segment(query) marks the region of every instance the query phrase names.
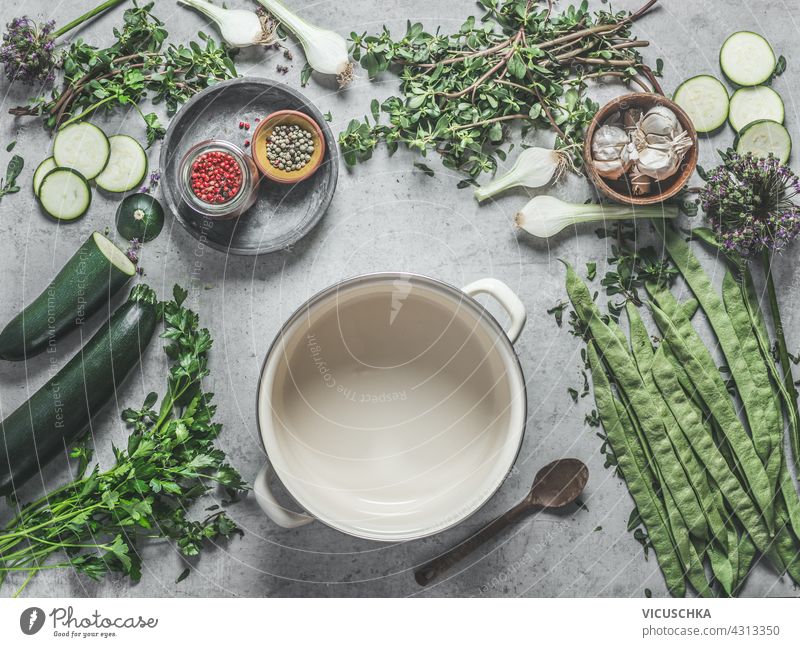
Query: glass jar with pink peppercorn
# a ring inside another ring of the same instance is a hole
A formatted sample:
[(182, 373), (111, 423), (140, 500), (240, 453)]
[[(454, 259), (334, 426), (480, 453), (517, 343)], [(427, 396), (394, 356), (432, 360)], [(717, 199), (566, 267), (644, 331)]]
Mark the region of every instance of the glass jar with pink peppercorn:
[(191, 209), (209, 218), (224, 219), (231, 219), (239, 217), (255, 203), (258, 191), (259, 174), (251, 156), (247, 155), (238, 147), (228, 141), (212, 139), (198, 143), (188, 150), (182, 159), (179, 171), (181, 195), (183, 200)]

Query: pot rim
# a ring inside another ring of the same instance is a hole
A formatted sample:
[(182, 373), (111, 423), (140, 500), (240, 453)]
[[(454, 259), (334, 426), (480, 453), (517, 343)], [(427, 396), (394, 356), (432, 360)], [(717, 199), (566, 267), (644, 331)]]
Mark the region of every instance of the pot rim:
[[(267, 365), (275, 349), (289, 328), (294, 325), (303, 313), (339, 290), (363, 283), (387, 280), (415, 280), (443, 290), (469, 305), (474, 311), (478, 319), (484, 322), (500, 336), (501, 345), (514, 361), (512, 365), (516, 368), (516, 375), (521, 388), (522, 408), (516, 450), (496, 486), (484, 496), (479, 504), (442, 526), (434, 528), (422, 533), (406, 533), (386, 537), (341, 527), (308, 510), (314, 519), (333, 529), (356, 538), (382, 542), (408, 541), (432, 536), (456, 526), (472, 516), (485, 506), (505, 483), (519, 456), (526, 431), (528, 408), (526, 382), (519, 357), (505, 330), (491, 313), (478, 301), (458, 288), (442, 280), (418, 273), (401, 271), (377, 271), (358, 275), (344, 279), (317, 292), (295, 309), (278, 330), (267, 351), (261, 365), (255, 398), (256, 422), (259, 438), (267, 460), (272, 463), (265, 441), (260, 418), (260, 399)], [(276, 469), (275, 474), (293, 501), (306, 510), (290, 487), (281, 478)]]

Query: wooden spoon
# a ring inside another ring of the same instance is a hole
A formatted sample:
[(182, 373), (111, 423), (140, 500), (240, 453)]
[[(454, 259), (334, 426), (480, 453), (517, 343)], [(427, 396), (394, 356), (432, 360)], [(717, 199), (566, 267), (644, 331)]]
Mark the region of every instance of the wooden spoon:
[(415, 579), (419, 585), (425, 586), (463, 559), (481, 545), (511, 525), (518, 522), (536, 510), (561, 508), (575, 501), (584, 489), (588, 480), (588, 467), (578, 459), (569, 458), (557, 460), (547, 465), (537, 473), (528, 495), (518, 504), (503, 515), (490, 522), (474, 535), (415, 571)]

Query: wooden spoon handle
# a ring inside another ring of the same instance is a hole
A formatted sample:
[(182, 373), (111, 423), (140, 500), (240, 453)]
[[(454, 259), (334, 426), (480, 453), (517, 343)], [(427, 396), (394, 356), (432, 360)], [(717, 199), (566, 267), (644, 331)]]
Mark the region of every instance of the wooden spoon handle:
[(427, 564), (419, 568), (415, 573), (415, 580), (420, 586), (425, 586), (467, 556), (484, 543), (538, 507), (531, 504), (528, 500), (524, 500), (504, 514), (489, 523), (465, 541), (439, 556)]

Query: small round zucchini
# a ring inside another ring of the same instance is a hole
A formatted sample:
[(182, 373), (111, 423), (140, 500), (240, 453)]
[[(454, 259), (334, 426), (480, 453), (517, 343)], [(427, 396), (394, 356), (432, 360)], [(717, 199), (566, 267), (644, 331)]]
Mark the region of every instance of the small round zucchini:
[(160, 233), (164, 224), (164, 213), (161, 204), (153, 197), (147, 194), (136, 193), (126, 197), (120, 204), (116, 214), (116, 224), (117, 230), (124, 239), (129, 240), (136, 239), (140, 242), (145, 243), (155, 239)]

